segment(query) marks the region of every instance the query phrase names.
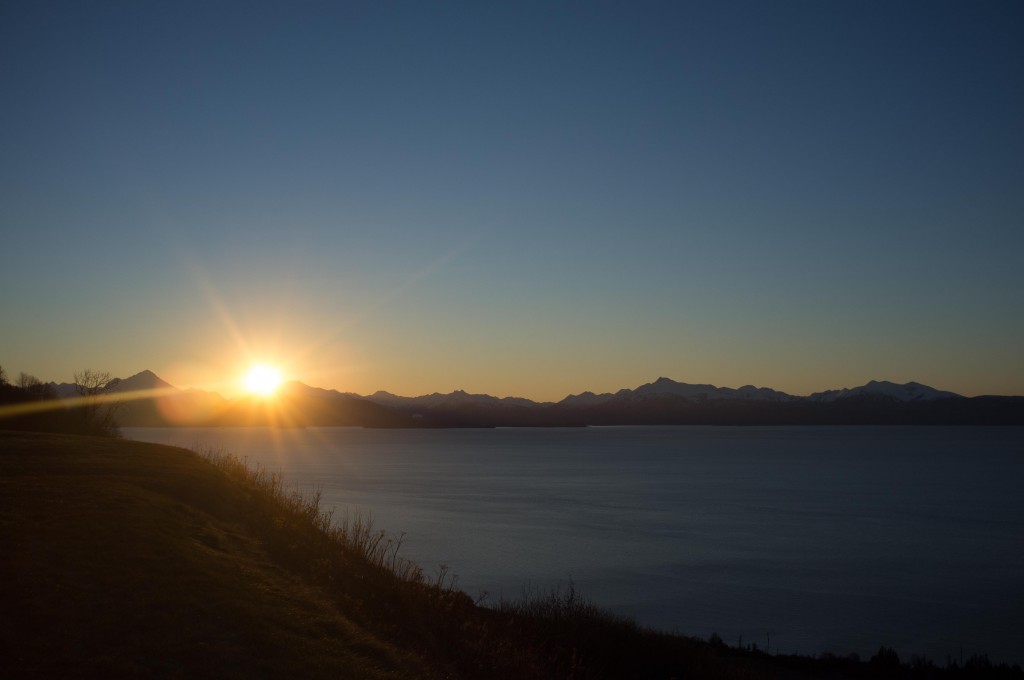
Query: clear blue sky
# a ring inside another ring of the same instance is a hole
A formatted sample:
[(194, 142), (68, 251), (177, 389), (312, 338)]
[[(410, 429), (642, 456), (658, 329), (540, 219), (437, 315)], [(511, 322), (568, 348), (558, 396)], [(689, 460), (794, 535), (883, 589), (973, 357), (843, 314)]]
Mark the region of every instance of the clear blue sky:
[(260, 359), (283, 365), (288, 375), (325, 388), (415, 394), (456, 389), (546, 399), (633, 386), (661, 377), (735, 387), (749, 383), (802, 394), (879, 379), (914, 380), (966, 394), (1024, 394), (1024, 2), (317, 3), (33, 2), (0, 5), (0, 329), (0, 365), (58, 381), (87, 366), (125, 376), (148, 367), (174, 383), (232, 391), (245, 364)]

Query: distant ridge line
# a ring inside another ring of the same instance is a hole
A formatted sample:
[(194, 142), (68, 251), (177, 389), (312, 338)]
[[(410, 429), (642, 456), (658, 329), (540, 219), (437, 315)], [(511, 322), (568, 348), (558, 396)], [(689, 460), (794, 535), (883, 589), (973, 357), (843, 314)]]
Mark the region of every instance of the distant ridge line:
[[(872, 380), (858, 387), (825, 390), (805, 396), (794, 395), (767, 387), (756, 387), (750, 384), (737, 388), (679, 382), (666, 377), (660, 378), (632, 389), (624, 388), (612, 393), (596, 393), (589, 391), (569, 395), (557, 402), (535, 401), (528, 398), (511, 396), (499, 397), (481, 393), (468, 393), (460, 389), (447, 393), (434, 393), (412, 397), (399, 395), (382, 390), (366, 395), (310, 386), (295, 380), (285, 383), (286, 388), (314, 390), (321, 393), (348, 396), (386, 405), (478, 403), (484, 402), (523, 406), (540, 406), (556, 404), (593, 404), (612, 399), (661, 395), (669, 395), (698, 399), (737, 399), (749, 401), (787, 401), (808, 400), (822, 402), (867, 395), (890, 397), (899, 401), (924, 401), (949, 398), (962, 399), (968, 398), (954, 392), (941, 390), (913, 381), (902, 384), (886, 381)], [(123, 379), (117, 378), (111, 379), (111, 388), (120, 391), (160, 388), (178, 389), (148, 369)], [(75, 384), (50, 382), (61, 396), (75, 392)], [(189, 388), (181, 391), (194, 391), (210, 394), (218, 393)]]
[(111, 390), (145, 394), (147, 390), (159, 390), (161, 396), (130, 401), (121, 419), (121, 425), (154, 426), (178, 425), (307, 427), (318, 426), (405, 427), (576, 427), (604, 425), (1024, 425), (1024, 397), (968, 397), (915, 382), (872, 381), (857, 387), (822, 391), (797, 397), (771, 388), (748, 385), (737, 388), (685, 383), (662, 377), (632, 389), (600, 394), (588, 392), (568, 396), (559, 402), (536, 402), (525, 398), (472, 394), (459, 390), (407, 398), (381, 390), (365, 396), (305, 385), (297, 380), (283, 384), (272, 399), (247, 394), (229, 400), (216, 393), (175, 388), (148, 370), (112, 383)]

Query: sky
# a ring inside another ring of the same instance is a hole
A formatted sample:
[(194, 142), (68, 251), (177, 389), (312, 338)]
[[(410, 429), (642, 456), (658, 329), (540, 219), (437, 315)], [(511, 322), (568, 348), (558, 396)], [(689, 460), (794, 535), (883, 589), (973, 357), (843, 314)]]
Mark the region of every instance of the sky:
[(267, 362), (306, 384), (364, 394), (380, 390), (407, 395), (463, 390), (547, 400), (637, 386), (660, 377), (732, 387), (754, 383), (799, 395), (881, 379), (919, 382), (964, 394), (1024, 394), (1024, 8), (1020, 2), (288, 2), (13, 2), (0, 4), (0, 366), (61, 383), (85, 367), (125, 377), (148, 368), (175, 385), (232, 393), (250, 363)]

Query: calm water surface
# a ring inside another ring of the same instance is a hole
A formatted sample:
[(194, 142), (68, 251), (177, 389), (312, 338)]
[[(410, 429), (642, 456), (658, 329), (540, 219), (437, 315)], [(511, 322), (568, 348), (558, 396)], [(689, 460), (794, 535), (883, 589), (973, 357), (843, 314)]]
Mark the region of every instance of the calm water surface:
[(432, 573), (445, 563), (459, 576), (458, 586), (474, 597), (486, 591), (491, 601), (574, 581), (577, 588), (600, 605), (650, 626), (703, 637), (717, 631), (728, 643), (751, 642), (782, 652), (872, 655), (883, 643), (904, 655), (925, 654), (938, 661), (985, 652), (994, 660), (1024, 664), (1024, 428), (644, 427), (632, 428), (445, 430), (128, 428), (124, 434), (134, 439), (231, 452), (283, 473), (296, 487), (321, 487), (326, 506), (372, 514), (376, 526), (405, 536), (402, 553)]

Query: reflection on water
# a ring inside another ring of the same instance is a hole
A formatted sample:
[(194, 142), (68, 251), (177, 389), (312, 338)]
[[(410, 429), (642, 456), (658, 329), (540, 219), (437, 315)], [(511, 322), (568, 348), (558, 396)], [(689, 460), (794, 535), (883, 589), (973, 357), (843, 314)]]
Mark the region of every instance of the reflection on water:
[(578, 588), (601, 605), (655, 627), (705, 637), (714, 631), (733, 644), (739, 639), (784, 652), (872, 655), (882, 643), (907, 655), (921, 652), (939, 661), (985, 651), (993, 660), (1024, 663), (1019, 643), (1024, 636), (1024, 428), (782, 428), (651, 427), (637, 428), (446, 430), (128, 428), (124, 434), (135, 439), (232, 452), (284, 474), (297, 487), (321, 487), (326, 506), (372, 513), (376, 526), (406, 534), (402, 552), (429, 571), (444, 563), (459, 575), (459, 586), (474, 596), (488, 590), (491, 600), (574, 580)]

